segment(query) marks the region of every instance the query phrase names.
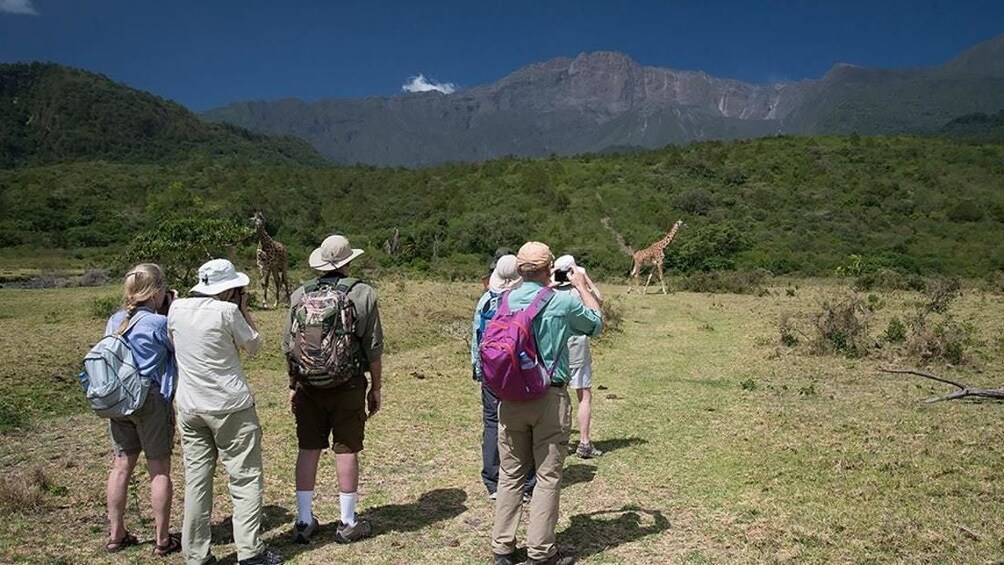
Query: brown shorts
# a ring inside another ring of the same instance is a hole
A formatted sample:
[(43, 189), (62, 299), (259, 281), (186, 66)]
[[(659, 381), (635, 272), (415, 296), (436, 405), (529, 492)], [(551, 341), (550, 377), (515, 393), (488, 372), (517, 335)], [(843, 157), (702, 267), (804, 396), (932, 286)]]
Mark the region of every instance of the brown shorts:
[(174, 411), (172, 405), (165, 401), (155, 383), (151, 383), (145, 402), (141, 408), (129, 416), (109, 419), (109, 429), (113, 450), (116, 455), (134, 455), (144, 451), (148, 459), (156, 460), (168, 457), (172, 454), (174, 441), (175, 423)]
[(293, 403), (299, 449), (326, 449), (329, 445), (329, 435), (334, 453), (355, 453), (363, 450), (365, 422), (367, 418), (366, 409), (367, 382), (364, 376), (342, 386), (331, 389), (321, 389), (306, 387), (301, 385), (298, 389)]

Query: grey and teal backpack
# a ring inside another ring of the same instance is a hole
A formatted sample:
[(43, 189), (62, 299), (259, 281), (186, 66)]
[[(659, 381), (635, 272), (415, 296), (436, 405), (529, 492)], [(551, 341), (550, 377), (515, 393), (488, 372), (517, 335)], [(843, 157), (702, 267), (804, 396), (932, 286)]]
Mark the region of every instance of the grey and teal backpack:
[(140, 310), (135, 313), (121, 334), (114, 333), (105, 336), (88, 352), (83, 361), (84, 369), (78, 377), (91, 407), (98, 416), (109, 418), (116, 418), (128, 416), (143, 406), (152, 380), (141, 374), (126, 336), (140, 320), (150, 313)]
[(356, 321), (355, 307), (348, 297), (348, 292), (359, 280), (350, 278), (342, 278), (333, 284), (318, 280), (306, 283), (303, 295), (291, 309), (291, 341), (289, 360), (298, 382), (307, 386), (317, 388), (334, 388), (363, 373), (361, 344), (354, 332)]

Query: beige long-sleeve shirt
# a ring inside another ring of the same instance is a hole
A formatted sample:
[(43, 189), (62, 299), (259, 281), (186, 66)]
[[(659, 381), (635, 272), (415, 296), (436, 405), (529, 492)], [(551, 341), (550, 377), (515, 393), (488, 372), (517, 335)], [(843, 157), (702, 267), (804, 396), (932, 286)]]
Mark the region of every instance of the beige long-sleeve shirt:
[(239, 349), (253, 355), (262, 347), (261, 335), (251, 328), (235, 304), (210, 297), (194, 297), (173, 301), (168, 316), (168, 334), (174, 346), (178, 372), (178, 381), (175, 401), (177, 410), (190, 413), (225, 414), (236, 412), (253, 406), (254, 400), (240, 362)]

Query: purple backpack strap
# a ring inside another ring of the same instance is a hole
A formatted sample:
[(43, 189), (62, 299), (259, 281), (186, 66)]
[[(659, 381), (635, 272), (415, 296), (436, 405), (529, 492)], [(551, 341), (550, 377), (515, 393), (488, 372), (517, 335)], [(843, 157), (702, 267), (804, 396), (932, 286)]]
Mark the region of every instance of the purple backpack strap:
[(526, 310), (530, 318), (533, 319), (546, 304), (554, 294), (554, 290), (549, 287), (543, 287), (537, 294)]

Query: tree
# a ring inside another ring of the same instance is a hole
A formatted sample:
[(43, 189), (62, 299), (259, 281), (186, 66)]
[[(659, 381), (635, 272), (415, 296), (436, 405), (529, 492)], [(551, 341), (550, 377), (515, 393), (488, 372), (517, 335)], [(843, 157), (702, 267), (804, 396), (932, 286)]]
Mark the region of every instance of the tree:
[(182, 287), (191, 284), (194, 275), (201, 264), (213, 258), (232, 256), (232, 247), (249, 238), (252, 232), (249, 226), (225, 219), (184, 218), (176, 220), (169, 220), (152, 229), (139, 234), (131, 243), (122, 256), (122, 261), (130, 265), (145, 262), (157, 263), (163, 267), (169, 284), (174, 287)]

